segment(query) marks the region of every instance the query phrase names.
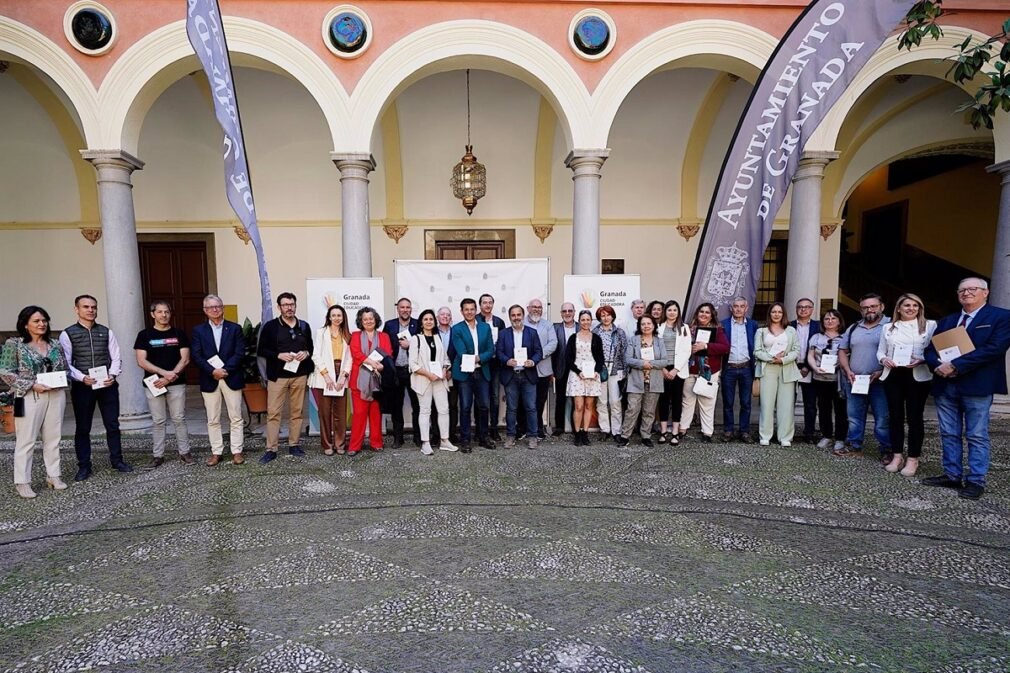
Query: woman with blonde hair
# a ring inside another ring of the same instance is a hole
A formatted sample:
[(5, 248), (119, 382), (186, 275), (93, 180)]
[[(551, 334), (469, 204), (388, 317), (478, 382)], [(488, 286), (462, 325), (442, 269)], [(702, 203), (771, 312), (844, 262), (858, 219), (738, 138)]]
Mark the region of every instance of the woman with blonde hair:
[[(881, 376), (888, 402), (890, 439), (894, 457), (884, 469), (891, 473), (899, 472), (906, 477), (914, 476), (917, 470), (924, 437), (924, 408), (931, 386), (932, 374), (924, 360), (924, 350), (929, 343), (936, 329), (936, 321), (925, 319), (925, 308), (920, 296), (906, 292), (897, 300), (891, 323), (883, 328), (877, 352), (878, 361), (885, 367)], [(902, 453), (905, 437), (906, 419), (908, 427), (907, 460)]]

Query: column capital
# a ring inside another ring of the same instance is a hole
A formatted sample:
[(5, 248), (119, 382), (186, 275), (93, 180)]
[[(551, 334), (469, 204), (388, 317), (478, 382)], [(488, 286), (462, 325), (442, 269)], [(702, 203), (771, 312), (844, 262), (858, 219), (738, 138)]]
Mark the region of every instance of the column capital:
[(986, 168), (987, 172), (992, 173), (998, 173), (1002, 178), (1002, 184), (1005, 185), (1010, 184), (1010, 160), (1005, 160), (991, 165)]
[(373, 155), (366, 153), (353, 153), (331, 152), (330, 157), (338, 169), (342, 171), (346, 168), (356, 168), (363, 170), (367, 173), (373, 171), (376, 167), (376, 163)]
[(565, 159), (565, 166), (574, 171), (576, 175), (589, 174), (599, 174), (603, 164), (609, 156), (611, 150), (608, 148), (604, 149), (577, 149), (570, 152)]
[(840, 152), (828, 151), (811, 151), (809, 152), (803, 152), (798, 163), (797, 170), (792, 180), (794, 183), (798, 180), (815, 177), (823, 177), (824, 170), (829, 163), (835, 160), (840, 156)]
[(103, 166), (110, 166), (121, 168), (128, 170), (132, 173), (135, 170), (143, 170), (145, 163), (132, 155), (122, 150), (116, 149), (102, 150), (89, 149), (80, 151), (82, 158), (91, 163), (96, 167)]

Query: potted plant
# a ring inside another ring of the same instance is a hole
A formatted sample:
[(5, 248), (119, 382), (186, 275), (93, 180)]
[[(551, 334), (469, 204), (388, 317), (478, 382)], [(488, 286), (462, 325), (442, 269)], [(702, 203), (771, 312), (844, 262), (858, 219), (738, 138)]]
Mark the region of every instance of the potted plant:
[(267, 412), (267, 393), (263, 378), (260, 360), (257, 354), (258, 342), (261, 324), (253, 325), (247, 317), (242, 326), (242, 331), (245, 344), (245, 350), (242, 360), (242, 368), (245, 384), (243, 395), (249, 414), (261, 414)]

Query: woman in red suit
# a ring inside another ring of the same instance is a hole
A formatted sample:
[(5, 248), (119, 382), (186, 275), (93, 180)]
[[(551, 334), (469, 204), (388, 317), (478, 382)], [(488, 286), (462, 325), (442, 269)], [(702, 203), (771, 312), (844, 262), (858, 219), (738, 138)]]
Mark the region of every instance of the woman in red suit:
[[(350, 384), (353, 407), (350, 445), (347, 455), (354, 456), (362, 449), (366, 423), (370, 426), (369, 444), (373, 451), (381, 451), (383, 447), (383, 439), (381, 431), (381, 416), (380, 403), (378, 399), (363, 400), (359, 386), (359, 379), (362, 365), (371, 353), (378, 349), (388, 357), (392, 352), (389, 336), (380, 330), (381, 318), (375, 309), (366, 306), (357, 312), (356, 323), (358, 330), (351, 335), (350, 346), (352, 361)], [(369, 365), (375, 372), (381, 372), (383, 367), (382, 363), (369, 360)]]

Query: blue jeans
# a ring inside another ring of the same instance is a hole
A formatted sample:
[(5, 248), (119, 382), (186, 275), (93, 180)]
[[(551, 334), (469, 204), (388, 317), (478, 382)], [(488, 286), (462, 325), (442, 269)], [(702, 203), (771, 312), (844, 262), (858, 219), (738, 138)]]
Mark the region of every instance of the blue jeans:
[[(935, 397), (943, 453), (942, 462), (944, 473), (951, 479), (960, 481), (964, 477), (968, 482), (984, 486), (990, 458), (990, 443), (988, 429), (990, 408), (992, 403), (992, 395), (984, 396), (963, 396), (954, 386), (948, 386), (942, 394)], [(962, 457), (962, 430), (967, 441), (968, 449), (968, 475), (964, 476)]]
[[(720, 385), (723, 405), (724, 433), (733, 433), (736, 426), (741, 434), (749, 433), (750, 429), (752, 386), (754, 378), (753, 370), (749, 367), (732, 368), (726, 365), (722, 368)], [(739, 426), (734, 425), (734, 396), (737, 391), (740, 403), (740, 411)]]
[(853, 394), (847, 377), (843, 377), (843, 388), (846, 392), (847, 402), (846, 408), (848, 419), (848, 432), (847, 443), (854, 448), (861, 449), (864, 439), (866, 420), (868, 409), (872, 412), (874, 420), (874, 435), (879, 445), (879, 450), (882, 455), (891, 451), (888, 405), (885, 389), (882, 382), (878, 380), (871, 382), (868, 395), (858, 394)]
[(537, 384), (530, 383), (524, 376), (515, 375), (505, 388), (506, 398), (506, 432), (509, 437), (516, 437), (517, 417), (520, 405), (525, 415), (526, 427), (537, 427), (537, 411), (536, 407), (537, 397)]
[(476, 420), (478, 441), (485, 441), (488, 436), (488, 414), (490, 385), (481, 372), (474, 372), (462, 380), (453, 380), (459, 391), (460, 421), (460, 442), (467, 443), (471, 441), (471, 413), (476, 396), (477, 407)]
[(498, 422), (499, 418), (500, 374), (501, 364), (490, 364), (491, 368), (491, 380), (489, 386), (489, 429), (494, 432), (497, 432)]

